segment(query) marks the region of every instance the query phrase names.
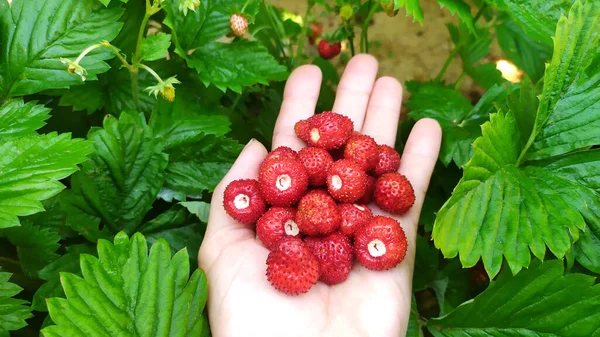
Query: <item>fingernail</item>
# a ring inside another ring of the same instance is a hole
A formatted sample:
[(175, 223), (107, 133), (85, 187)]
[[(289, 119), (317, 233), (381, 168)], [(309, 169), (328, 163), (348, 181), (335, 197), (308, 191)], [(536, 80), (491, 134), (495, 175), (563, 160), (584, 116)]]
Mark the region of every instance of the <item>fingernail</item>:
[(245, 146), (243, 149), (244, 150), (250, 146), (255, 140), (253, 137)]

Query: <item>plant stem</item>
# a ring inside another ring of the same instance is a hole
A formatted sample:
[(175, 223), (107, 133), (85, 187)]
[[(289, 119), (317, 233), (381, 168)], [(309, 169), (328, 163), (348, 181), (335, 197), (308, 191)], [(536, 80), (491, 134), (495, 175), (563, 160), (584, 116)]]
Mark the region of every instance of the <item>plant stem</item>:
[(157, 73), (151, 68), (141, 63), (139, 63), (139, 66), (149, 72), (159, 83), (163, 83), (163, 81)]
[(235, 99), (230, 109), (230, 112), (233, 113), (239, 102), (243, 94), (244, 93), (240, 93)]
[(129, 69), (132, 81), (132, 93), (134, 104), (137, 110), (141, 109), (140, 108), (139, 97), (139, 92), (138, 65), (140, 61), (141, 42), (144, 36), (146, 26), (150, 16), (154, 14), (153, 8), (150, 4), (150, 0), (146, 0), (146, 10), (142, 21), (139, 29), (138, 36), (136, 43), (136, 47), (134, 57), (132, 61), (132, 67)]
[(369, 12), (364, 22), (363, 23), (361, 31), (360, 47), (360, 51), (363, 52), (367, 53), (369, 52), (368, 47), (369, 47), (368, 36), (368, 27), (371, 20), (378, 8), (377, 4), (373, 4), (371, 0), (369, 0)]
[(483, 11), (487, 8), (488, 4), (486, 3), (484, 3), (480, 9), (478, 11), (473, 19), (474, 24), (477, 23), (477, 22), (483, 13)]
[(306, 42), (309, 26), (308, 22), (308, 18), (312, 9), (314, 5), (314, 1), (309, 0), (308, 3), (307, 9), (304, 16), (304, 23), (300, 37), (298, 40), (298, 43), (296, 53), (296, 58), (294, 61), (295, 65), (299, 65), (298, 58), (302, 57), (302, 53), (303, 51), (304, 45)]
[(351, 55), (354, 56), (355, 56), (354, 38), (354, 35), (351, 35), (348, 39), (351, 51)]
[[(443, 77), (448, 67), (462, 46), (462, 44), (459, 44), (455, 45), (452, 51), (446, 60), (442, 68), (435, 79), (436, 81), (440, 81)], [(486, 3), (479, 9), (474, 18), (474, 22), (475, 22), (480, 18), (484, 11), (487, 7), (487, 3)]]
[(456, 45), (446, 60), (442, 68), (438, 74), (435, 79), (435, 81), (440, 81), (443, 77), (447, 69), (459, 50), (459, 47), (460, 46)]
[(290, 60), (287, 56), (284, 49), (282, 40), (278, 30), (275, 26), (275, 25), (271, 16), (271, 11), (268, 10), (267, 5), (264, 0), (262, 1), (262, 5), (264, 8), (266, 13), (267, 13), (269, 24), (273, 30), (275, 34), (275, 38), (274, 39), (288, 67), (288, 70), (292, 70), (293, 66), (291, 61)]
[(461, 84), (465, 74), (464, 70), (459, 76), (455, 83), (454, 87), (455, 91), (456, 89), (457, 91), (460, 86), (460, 84)]

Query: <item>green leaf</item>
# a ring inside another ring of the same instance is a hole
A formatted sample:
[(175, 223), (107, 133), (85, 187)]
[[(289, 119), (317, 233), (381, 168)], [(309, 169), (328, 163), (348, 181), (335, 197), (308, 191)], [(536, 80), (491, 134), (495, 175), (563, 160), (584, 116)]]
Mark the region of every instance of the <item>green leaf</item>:
[(197, 264), (198, 254), (204, 235), (206, 227), (202, 224), (198, 224), (195, 218), (196, 224), (175, 228), (166, 229), (150, 234), (146, 237), (148, 243), (152, 244), (158, 240), (163, 239), (169, 244), (170, 248), (176, 251), (178, 250), (185, 249), (189, 254), (190, 263), (193, 269), (197, 269)]
[(541, 263), (533, 263), (530, 268), (512, 277), (509, 271), (504, 271), (497, 280), (492, 282), (488, 289), (474, 299), (464, 303), (451, 313), (443, 317), (429, 320), (428, 329), (436, 337), (473, 336), (495, 336), (499, 337), (520, 336), (568, 337), (573, 336), (599, 336), (600, 322), (597, 318), (600, 308), (600, 304), (597, 300), (600, 295), (600, 285), (594, 285), (596, 278), (581, 274), (571, 274), (563, 275), (563, 262), (554, 260)]
[(583, 6), (578, 0), (569, 13), (569, 18), (563, 17), (558, 22), (553, 59), (546, 70), (543, 90), (533, 132), (530, 139), (531, 145), (526, 158), (532, 160), (546, 158), (600, 143), (600, 78), (600, 51), (597, 47), (600, 43), (600, 3), (596, 1), (589, 1)]
[(499, 44), (506, 57), (526, 72), (534, 82), (539, 81), (543, 76), (546, 62), (550, 60), (552, 55), (552, 46), (537, 41), (526, 35), (522, 28), (515, 23), (508, 15), (503, 13), (499, 15), (502, 19), (501, 23), (495, 26), (495, 30)]
[(230, 131), (229, 125), (229, 121), (226, 116), (219, 115), (205, 111), (200, 102), (192, 98), (192, 94), (184, 89), (183, 91), (179, 91), (173, 103), (159, 99), (153, 110), (152, 116), (149, 122), (149, 126), (152, 130), (155, 137), (160, 139), (162, 146), (167, 150), (198, 141), (207, 135), (221, 136)]
[(62, 193), (49, 199), (42, 201), (42, 205), (45, 211), (28, 216), (19, 218), (23, 226), (37, 226), (41, 228), (46, 228), (59, 234), (62, 238), (71, 237), (77, 235), (67, 226), (67, 214), (61, 206), (59, 202), (60, 197)]
[(507, 92), (504, 87), (496, 87), (488, 91), (481, 99), (477, 107), (473, 107), (468, 99), (455, 89), (433, 82), (421, 83), (409, 81), (406, 86), (411, 95), (411, 101), (405, 105), (412, 109), (410, 116), (416, 119), (426, 118), (434, 118), (439, 122), (443, 130), (443, 139), (439, 159), (447, 166), (452, 160), (459, 166), (464, 165), (472, 155), (472, 143), (481, 133), (479, 125), (485, 121), (490, 111), (480, 111), (480, 107), (485, 102), (490, 107), (493, 102), (505, 99)]
[(418, 0), (394, 0), (394, 9), (397, 10), (403, 7), (405, 7), (406, 12), (406, 16), (413, 15), (413, 22), (418, 22), (422, 24), (424, 19), (424, 15)]
[(79, 266), (80, 254), (95, 254), (95, 248), (90, 245), (73, 245), (66, 247), (67, 251), (68, 252), (43, 268), (39, 273), (40, 278), (47, 281), (35, 292), (32, 302), (32, 309), (37, 311), (46, 312), (48, 311), (46, 301), (48, 298), (55, 297), (64, 297), (64, 292), (61, 286), (59, 274), (61, 272), (67, 272), (81, 275), (80, 267)]
[(470, 68), (474, 68), (476, 63), (488, 54), (490, 51), (492, 39), (489, 30), (484, 28), (479, 28), (474, 32), (470, 31), (466, 25), (461, 23), (457, 26), (449, 23), (447, 26), (448, 31), (462, 61), (464, 67)]
[(60, 246), (59, 241), (62, 237), (48, 228), (41, 228), (38, 226), (32, 226), (24, 225), (5, 229), (4, 231), (9, 241), (16, 247), (20, 266), (27, 276), (31, 278), (37, 278), (38, 271), (60, 256), (56, 252)]
[[(579, 240), (575, 243), (573, 247), (575, 259), (586, 268), (596, 273), (600, 273), (600, 237), (600, 203), (597, 202), (600, 198), (600, 174), (598, 170), (600, 166), (600, 148), (595, 150), (584, 152), (579, 152), (572, 155), (562, 156), (546, 165), (547, 168), (567, 177), (588, 188), (579, 188), (578, 192), (586, 203), (586, 207), (581, 210), (584, 218), (588, 227), (582, 232)], [(541, 163), (538, 165), (543, 165), (546, 163)]]
[(474, 31), (474, 23), (473, 18), (469, 4), (462, 0), (437, 0), (441, 8), (446, 7), (453, 15), (457, 14), (460, 19), (466, 26), (470, 31)]
[(12, 274), (4, 272), (0, 272), (0, 332), (12, 330), (17, 330), (27, 325), (25, 320), (31, 317), (31, 310), (27, 305), (25, 300), (11, 298), (22, 291), (22, 288), (15, 284), (8, 282)]
[[(110, 0), (99, 0), (104, 6), (108, 6), (108, 4), (112, 1)], [(121, 2), (126, 3), (130, 0), (120, 0)]]
[[(83, 164), (82, 171), (74, 175), (72, 179), (73, 193), (77, 196), (74, 203), (78, 206), (68, 209), (69, 216), (84, 216), (101, 218), (103, 222), (113, 233), (122, 229), (133, 231), (141, 222), (145, 214), (151, 207), (163, 184), (165, 177), (164, 173), (168, 160), (159, 143), (153, 136), (152, 132), (138, 114), (122, 113), (120, 120), (109, 115), (104, 119), (103, 129), (93, 128), (87, 137), (93, 142), (96, 152), (90, 156), (90, 161)], [(85, 199), (85, 204), (80, 203)]]
[(210, 210), (210, 204), (200, 201), (194, 201), (192, 202), (180, 202), (180, 205), (184, 206), (189, 212), (197, 216), (200, 221), (204, 223), (208, 223), (208, 218)]
[(166, 170), (167, 176), (165, 185), (178, 200), (184, 200), (180, 197), (186, 195), (190, 197), (200, 198), (203, 192), (207, 191), (212, 192), (216, 186), (227, 172), (237, 157), (243, 146), (236, 141), (225, 137), (220, 137), (208, 136), (189, 146), (182, 147), (171, 151), (169, 164)]
[(197, 218), (190, 214), (188, 210), (180, 205), (176, 204), (168, 210), (162, 213), (153, 219), (147, 222), (142, 226), (140, 227), (140, 231), (145, 233), (149, 233), (173, 228), (185, 226), (198, 223)]
[(552, 36), (555, 30), (557, 22), (561, 14), (567, 13), (574, 0), (485, 0), (489, 3), (510, 14), (513, 20), (526, 32), (528, 36), (549, 46), (552, 45)]
[(411, 308), (408, 325), (406, 335), (406, 337), (423, 337), (423, 333), (420, 324), (420, 316), (418, 312), (417, 307), (415, 296), (413, 295), (411, 304)]
[(35, 131), (45, 125), (45, 121), (51, 116), (49, 114), (50, 110), (44, 106), (36, 104), (36, 102), (30, 102), (24, 103), (22, 99), (16, 99), (8, 101), (0, 107), (0, 143), (5, 142), (11, 139), (26, 136), (36, 135)]
[(501, 85), (507, 82), (502, 76), (502, 73), (497, 69), (496, 65), (491, 63), (487, 63), (474, 67), (465, 67), (464, 70), (466, 74), (485, 89), (489, 89), (496, 85)]
[(2, 169), (0, 173), (0, 228), (19, 226), (18, 216), (25, 216), (37, 213), (44, 210), (40, 201), (50, 198), (60, 192), (65, 187), (58, 181), (78, 170), (76, 165), (87, 160), (86, 155), (92, 151), (90, 144), (80, 139), (71, 139), (69, 134), (58, 135), (52, 133), (46, 135), (27, 137), (11, 140), (0, 145), (0, 165)]
[(151, 61), (160, 59), (165, 58), (168, 52), (171, 42), (171, 34), (159, 33), (158, 34), (150, 35), (142, 39), (141, 43), (140, 56), (141, 60)]
[(68, 90), (66, 90), (60, 99), (59, 106), (72, 106), (73, 111), (85, 111), (89, 114), (101, 109), (105, 103), (105, 97), (102, 86), (101, 81), (89, 81), (82, 85), (74, 86)]
[(81, 254), (81, 267), (83, 278), (69, 273), (61, 273), (61, 280), (67, 299), (54, 298), (48, 299), (48, 308), (55, 325), (44, 328), (42, 332), (46, 337), (65, 336), (73, 336), (108, 337), (117, 335), (130, 336), (199, 336), (208, 326), (202, 315), (207, 296), (207, 287), (205, 274), (197, 269), (188, 280), (190, 269), (187, 251), (182, 249), (172, 257), (170, 248), (166, 241), (160, 239), (151, 247), (149, 255), (147, 244), (144, 237), (138, 233), (129, 238), (122, 231), (114, 238), (114, 244), (105, 240), (98, 241), (98, 258), (85, 254)]
[[(452, 196), (440, 210), (434, 226), (433, 237), (436, 245), (449, 259), (459, 254), (463, 266), (470, 267), (481, 257), (488, 274), (492, 277), (498, 273), (504, 256), (514, 274), (530, 263), (530, 250), (538, 259), (543, 259), (547, 246), (554, 255), (561, 259), (571, 248), (571, 242), (579, 239), (579, 231), (586, 228), (586, 222), (599, 221), (590, 215), (590, 209), (600, 208), (600, 198), (593, 198), (596, 188), (590, 181), (579, 178), (568, 171), (558, 170), (552, 162), (541, 162), (534, 165), (524, 165), (519, 161), (528, 148), (522, 149), (520, 132), (528, 127), (510, 111), (492, 115), (490, 123), (483, 124), (483, 135), (474, 142), (474, 157), (464, 166), (464, 175)], [(599, 4), (588, 4), (584, 6), (576, 2), (569, 16), (570, 24), (566, 27), (567, 19), (561, 19), (557, 35), (569, 34), (562, 31), (574, 31), (569, 39), (570, 51), (565, 53), (564, 48), (556, 47), (555, 59), (563, 59), (563, 63), (554, 60), (548, 68), (542, 101), (544, 105), (540, 104), (536, 121), (530, 140), (534, 139), (540, 127), (538, 121), (557, 115), (563, 116), (564, 106), (560, 106), (559, 93), (566, 84), (553, 73), (560, 73), (569, 78), (577, 78), (582, 69), (566, 55), (572, 55), (573, 48), (588, 36), (585, 22), (597, 20)], [(597, 150), (583, 153), (568, 154), (558, 160), (563, 162), (576, 161), (578, 166), (589, 172), (597, 171)], [(569, 97), (570, 106), (575, 107), (592, 103), (586, 95)], [(564, 120), (575, 128), (582, 123), (579, 118), (573, 117)], [(529, 103), (511, 105), (528, 107), (536, 105), (526, 98)], [(566, 38), (557, 37), (557, 47)], [(551, 129), (556, 124), (548, 124)], [(577, 88), (579, 82), (572, 86)], [(595, 10), (596, 15), (590, 15)]]
[(519, 89), (512, 92), (506, 102), (506, 110), (511, 110), (514, 112), (519, 130), (520, 138), (520, 144), (523, 148), (525, 146), (532, 131), (534, 125), (539, 102), (538, 97), (541, 93), (541, 85), (544, 82), (538, 82), (538, 85), (534, 86), (529, 78), (525, 77), (518, 86), (514, 87)]
[(216, 41), (230, 32), (229, 20), (234, 8), (227, 6), (227, 1), (219, 0), (207, 0), (202, 2), (195, 12), (189, 12), (185, 16), (177, 10), (177, 4), (173, 0), (165, 1), (165, 9), (167, 13), (167, 24), (173, 29), (173, 33), (176, 37), (176, 52), (187, 61), (188, 66), (197, 70), (199, 78), (206, 86), (212, 84), (224, 91), (228, 88), (237, 92), (241, 92), (243, 86), (249, 86), (257, 83), (268, 84), (268, 80), (283, 80), (287, 78), (286, 68), (278, 63), (275, 59), (259, 42), (244, 40), (234, 41), (230, 43)]
[[(512, 112), (506, 114), (499, 112), (491, 116), (491, 120), (482, 127), (483, 135), (474, 142), (474, 157), (464, 166), (464, 175), (451, 197), (439, 212), (434, 227), (433, 236), (436, 245), (448, 259), (459, 254), (463, 266), (472, 267), (481, 256), (488, 274), (492, 277), (499, 272), (503, 255), (514, 273), (530, 263), (529, 248), (537, 258), (543, 259), (546, 245), (559, 259), (571, 248), (571, 240), (577, 241), (580, 229), (586, 228), (582, 214), (587, 208), (586, 201), (577, 191), (583, 187), (575, 178), (549, 167), (537, 166), (516, 167), (517, 159), (520, 153), (518, 126)], [(589, 151), (581, 162), (588, 163), (594, 161), (595, 153)]]
[[(22, 96), (49, 89), (64, 88), (82, 83), (80, 75), (68, 73), (65, 65), (60, 62), (60, 58), (69, 58), (73, 61), (86, 47), (104, 40), (112, 40), (119, 32), (121, 24), (118, 20), (124, 11), (120, 8), (96, 9), (96, 0), (41, 0), (37, 1), (15, 0), (11, 4), (6, 1), (0, 2), (0, 20), (2, 24), (0, 42), (0, 54), (4, 55), (6, 61), (0, 65), (0, 97)], [(92, 51), (80, 63), (88, 72), (87, 79), (96, 79), (96, 74), (104, 72), (110, 67), (103, 61), (114, 56), (103, 47)]]
[(207, 86), (212, 84), (224, 91), (228, 88), (236, 92), (241, 93), (243, 86), (249, 86), (258, 83), (267, 85), (269, 80), (281, 81), (286, 79), (288, 75), (285, 67), (279, 64), (267, 51), (263, 46), (256, 42), (248, 41), (242, 41), (233, 43), (222, 43), (216, 42), (205, 45), (201, 48), (197, 49), (188, 59), (188, 65), (198, 71), (200, 80)]

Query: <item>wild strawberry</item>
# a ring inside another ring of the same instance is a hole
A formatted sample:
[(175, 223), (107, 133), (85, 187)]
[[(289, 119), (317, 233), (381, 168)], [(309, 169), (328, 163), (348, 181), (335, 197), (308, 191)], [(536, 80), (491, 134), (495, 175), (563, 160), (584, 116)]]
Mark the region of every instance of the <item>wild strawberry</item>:
[(327, 177), (328, 190), (332, 197), (341, 202), (348, 203), (354, 202), (363, 196), (367, 188), (367, 175), (361, 168), (359, 164), (351, 160), (344, 159), (336, 162), (330, 166)]
[(354, 240), (354, 249), (357, 260), (368, 269), (377, 271), (390, 269), (395, 267), (404, 259), (407, 249), (407, 240), (404, 232), (399, 223), (395, 220), (389, 217), (381, 216), (376, 216), (370, 220), (368, 224), (361, 228), (355, 233)]
[(323, 27), (321, 24), (317, 23), (311, 23), (310, 28), (310, 29), (312, 32), (308, 39), (309, 39), (309, 44), (314, 45), (316, 40), (322, 33)]
[(352, 246), (348, 238), (339, 232), (335, 232), (326, 236), (314, 237), (306, 237), (305, 243), (310, 252), (315, 256), (319, 263), (320, 275), (320, 280), (329, 285), (333, 285), (341, 283), (347, 279), (353, 264), (353, 255)]
[(276, 248), (269, 253), (266, 263), (267, 265), (266, 275), (268, 280), (274, 288), (284, 293), (291, 295), (296, 295), (306, 293), (319, 280), (319, 264), (317, 260), (308, 249), (301, 239), (293, 237), (286, 237), (280, 241)]
[(357, 203), (369, 205), (373, 200), (373, 195), (375, 187), (376, 179), (368, 174), (367, 179), (367, 188), (364, 194), (361, 198), (357, 200)]
[(338, 55), (341, 51), (341, 44), (340, 42), (334, 43), (329, 43), (329, 42), (325, 40), (321, 40), (318, 45), (318, 49), (319, 53), (320, 56), (325, 59), (329, 59), (333, 58)]
[(243, 37), (246, 33), (248, 29), (248, 21), (243, 15), (239, 14), (233, 14), (230, 18), (230, 28), (233, 34), (238, 37)]
[(396, 214), (404, 214), (411, 208), (415, 201), (415, 196), (413, 188), (411, 184), (405, 176), (399, 173), (393, 172), (395, 173), (387, 173), (378, 178), (375, 185), (374, 198), (377, 205), (383, 210)]
[(378, 159), (378, 145), (372, 137), (360, 134), (354, 134), (348, 141), (345, 147), (344, 154), (344, 158), (353, 160), (359, 164), (364, 171), (368, 171), (376, 166)]
[(367, 205), (355, 204), (348, 204), (340, 204), (338, 207), (342, 217), (342, 223), (339, 230), (343, 234), (349, 237), (353, 236), (356, 231), (360, 228), (367, 224), (373, 216), (372, 212)]
[(263, 162), (265, 162), (272, 159), (281, 158), (298, 159), (298, 153), (294, 150), (288, 147), (284, 146), (280, 146), (274, 150), (269, 153), (268, 153)]
[(400, 156), (397, 151), (393, 148), (387, 145), (378, 145), (378, 158), (374, 167), (373, 172), (377, 177), (387, 173), (397, 172), (399, 168), (401, 160)]
[(295, 133), (310, 146), (322, 148), (329, 150), (341, 147), (346, 143), (353, 133), (353, 122), (346, 116), (333, 112), (322, 112), (324, 113), (314, 115), (306, 120), (298, 122), (295, 126)]
[(255, 222), (265, 213), (267, 206), (260, 192), (259, 184), (256, 180), (248, 179), (232, 181), (226, 188), (224, 192), (223, 203), (224, 208), (231, 217), (240, 222), (246, 224), (250, 224)]
[(299, 161), (303, 164), (307, 171), (309, 179), (309, 185), (317, 187), (326, 185), (327, 173), (330, 166), (333, 162), (331, 155), (324, 149), (312, 147), (308, 147), (299, 151), (298, 155)]
[(261, 193), (266, 202), (274, 206), (289, 206), (297, 202), (304, 194), (308, 185), (308, 175), (303, 165), (297, 160), (286, 158), (277, 158), (264, 162), (261, 166), (258, 179)]
[(257, 220), (256, 227), (256, 234), (265, 247), (270, 250), (274, 249), (282, 238), (289, 236), (298, 236), (299, 230), (295, 221), (296, 209), (289, 207), (272, 207)]
[(341, 215), (335, 202), (324, 190), (311, 190), (300, 200), (296, 217), (296, 222), (301, 232), (312, 236), (329, 234), (338, 229), (342, 221)]

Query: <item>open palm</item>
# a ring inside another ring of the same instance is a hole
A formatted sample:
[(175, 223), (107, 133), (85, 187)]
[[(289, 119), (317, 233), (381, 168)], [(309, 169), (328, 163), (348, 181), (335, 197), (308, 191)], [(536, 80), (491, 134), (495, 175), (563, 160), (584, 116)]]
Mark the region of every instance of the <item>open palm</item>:
[[(271, 287), (265, 276), (266, 266), (265, 262), (269, 252), (258, 240), (252, 226), (242, 225), (228, 216), (221, 205), (223, 192), (228, 183), (237, 179), (257, 177), (259, 166), (268, 152), (258, 141), (251, 141), (242, 152), (233, 167), (215, 190), (206, 235), (200, 250), (199, 264), (207, 273), (209, 288), (208, 310), (213, 337), (257, 337), (370, 336), (374, 337), (403, 336), (406, 330), (411, 302), (411, 285), (415, 251), (415, 239), (418, 219), (433, 167), (437, 159), (442, 134), (436, 121), (423, 119), (414, 126), (403, 153), (400, 170), (413, 184), (416, 196), (415, 205), (405, 216), (397, 217), (407, 236), (409, 245), (405, 260), (397, 268), (382, 272), (369, 271), (356, 263), (345, 283), (329, 286), (319, 282), (306, 295), (290, 296), (279, 292)], [(394, 145), (400, 112), (402, 91), (398, 80), (388, 77), (376, 78), (378, 65), (375, 59), (367, 55), (358, 55), (350, 61), (339, 85), (333, 111), (346, 115), (353, 120), (356, 130), (371, 136), (380, 144)], [(273, 147), (288, 146), (298, 151), (305, 145), (294, 134), (294, 124), (299, 120), (308, 118), (314, 113), (322, 77), (319, 69), (314, 66), (301, 66), (293, 72), (287, 82), (280, 114), (274, 130)], [(370, 204), (374, 214), (389, 215)]]

